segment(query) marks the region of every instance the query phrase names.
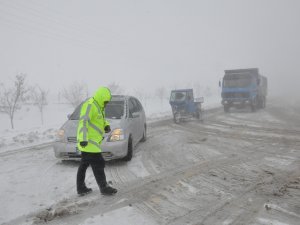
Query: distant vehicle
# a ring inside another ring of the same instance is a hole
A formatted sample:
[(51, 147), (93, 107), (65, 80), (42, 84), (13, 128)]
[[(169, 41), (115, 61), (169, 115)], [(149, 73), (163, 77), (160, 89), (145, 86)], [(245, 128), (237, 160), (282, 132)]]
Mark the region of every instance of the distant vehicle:
[[(147, 129), (145, 112), (141, 103), (135, 97), (120, 95), (113, 95), (111, 101), (106, 105), (105, 112), (106, 119), (110, 122), (111, 132), (106, 134), (101, 146), (103, 156), (106, 161), (114, 159), (122, 159), (126, 161), (130, 161), (132, 157), (134, 147), (141, 141), (146, 141), (146, 133)], [(59, 140), (54, 145), (54, 152), (56, 157), (63, 160), (73, 160), (80, 159), (81, 153), (77, 148), (77, 139), (76, 137), (79, 118), (82, 102), (69, 117), (68, 115), (68, 119), (59, 130)]]
[(170, 101), (169, 101), (172, 108), (173, 118), (175, 123), (179, 123), (181, 121), (190, 118), (194, 118), (192, 117), (199, 119), (199, 120), (203, 118), (202, 115), (203, 114), (202, 110), (201, 105), (203, 102), (203, 97), (198, 98), (194, 98), (193, 91), (193, 89), (180, 89), (178, 90), (172, 90), (171, 93), (170, 97)]
[(229, 112), (230, 107), (240, 108), (244, 108), (250, 105), (252, 112), (253, 112), (260, 108), (266, 108), (267, 84), (267, 78), (259, 74), (258, 68), (251, 68), (249, 69), (245, 69), (225, 70), (225, 73), (222, 84), (222, 103), (224, 107), (224, 111)]

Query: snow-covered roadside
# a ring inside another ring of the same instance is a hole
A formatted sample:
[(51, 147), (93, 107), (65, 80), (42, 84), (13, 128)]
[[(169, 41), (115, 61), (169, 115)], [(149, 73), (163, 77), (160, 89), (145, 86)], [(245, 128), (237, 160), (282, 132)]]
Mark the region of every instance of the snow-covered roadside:
[(56, 137), (56, 132), (58, 128), (62, 125), (67, 118), (67, 114), (72, 113), (72, 109), (69, 105), (61, 104), (50, 104), (45, 107), (44, 118), (44, 124), (41, 123), (40, 115), (36, 107), (32, 106), (28, 106), (24, 107), (19, 111), (15, 115), (14, 126), (15, 124), (15, 129), (11, 129), (9, 120), (8, 115), (0, 114), (0, 122), (2, 125), (0, 129), (0, 154), (9, 151), (17, 149), (36, 145), (48, 142), (54, 141)]
[[(45, 106), (44, 119), (44, 124), (41, 123), (40, 114), (35, 106), (26, 106), (16, 113), (14, 123), (16, 129), (11, 129), (10, 126), (9, 117), (4, 114), (0, 114), (0, 124), (2, 125), (0, 129), (0, 154), (9, 151), (55, 141), (57, 131), (67, 119), (68, 114), (72, 113), (73, 109), (70, 105), (53, 103)], [(154, 122), (159, 120), (171, 118), (172, 116), (171, 108), (167, 99), (161, 101), (158, 99), (149, 99), (143, 103), (147, 118), (148, 123)], [(220, 106), (220, 98), (217, 96), (204, 99), (203, 109), (205, 110)]]

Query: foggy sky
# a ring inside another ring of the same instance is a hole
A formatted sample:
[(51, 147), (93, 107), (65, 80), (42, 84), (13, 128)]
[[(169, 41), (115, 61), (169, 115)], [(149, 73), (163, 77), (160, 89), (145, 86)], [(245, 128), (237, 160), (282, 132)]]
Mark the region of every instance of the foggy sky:
[(199, 83), (204, 86), (217, 86), (226, 69), (258, 67), (263, 75), (268, 76), (270, 93), (296, 93), (300, 95), (299, 87), (300, 81), (299, 67), (300, 51), (300, 1), (294, 0), (145, 0), (86, 1), (72, 0), (0, 0), (0, 72), (1, 82), (5, 83), (13, 78), (19, 72), (28, 74), (27, 78), (30, 83), (39, 85), (50, 90), (57, 91), (75, 81), (84, 82), (93, 91), (99, 86), (115, 82), (127, 89), (141, 89), (147, 91), (163, 86), (179, 88), (188, 84)]

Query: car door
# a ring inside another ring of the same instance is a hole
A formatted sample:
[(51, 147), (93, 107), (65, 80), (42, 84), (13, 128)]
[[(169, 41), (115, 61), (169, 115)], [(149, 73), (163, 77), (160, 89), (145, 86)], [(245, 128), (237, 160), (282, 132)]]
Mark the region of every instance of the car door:
[(137, 121), (138, 125), (137, 129), (138, 133), (138, 141), (143, 137), (144, 127), (144, 114), (142, 106), (140, 102), (135, 98), (134, 99), (136, 106), (136, 112), (139, 116)]
[(139, 117), (137, 112), (136, 114), (136, 106), (134, 100), (131, 98), (129, 98), (128, 103), (129, 113), (128, 117), (130, 133), (131, 133), (132, 137), (133, 144), (136, 145), (138, 141), (138, 125)]

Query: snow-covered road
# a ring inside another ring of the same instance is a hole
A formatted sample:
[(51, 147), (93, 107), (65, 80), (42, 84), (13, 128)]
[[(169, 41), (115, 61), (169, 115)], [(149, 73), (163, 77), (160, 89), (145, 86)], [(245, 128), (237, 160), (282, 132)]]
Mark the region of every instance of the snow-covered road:
[(128, 162), (115, 161), (107, 164), (106, 173), (108, 178), (119, 191), (114, 197), (104, 197), (100, 195), (91, 171), (87, 175), (87, 184), (94, 189), (93, 193), (84, 197), (76, 197), (75, 180), (78, 162), (63, 163), (54, 158), (52, 147), (29, 149), (18, 154), (8, 154), (0, 157), (1, 168), (0, 175), (2, 182), (0, 189), (1, 205), (5, 205), (0, 212), (0, 224), (26, 224), (39, 223), (72, 225), (77, 224), (91, 225), (95, 224), (145, 224), (149, 225), (162, 224), (281, 224), (299, 224), (300, 216), (300, 130), (299, 109), (295, 107), (284, 111), (274, 103), (263, 110), (254, 113), (244, 110), (234, 110), (226, 115), (221, 109), (207, 111), (204, 122), (194, 120), (175, 125), (172, 120), (167, 119), (149, 124), (148, 141), (137, 146), (132, 161)]

